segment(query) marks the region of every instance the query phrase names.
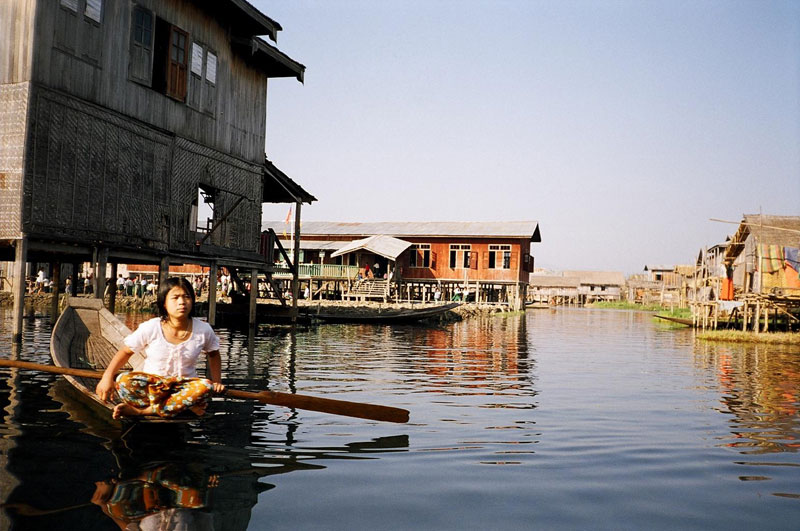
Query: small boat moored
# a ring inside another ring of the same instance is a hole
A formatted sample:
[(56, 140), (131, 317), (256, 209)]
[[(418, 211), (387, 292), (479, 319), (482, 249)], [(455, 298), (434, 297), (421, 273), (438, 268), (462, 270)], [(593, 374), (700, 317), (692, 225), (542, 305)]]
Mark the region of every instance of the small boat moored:
[(353, 310), (346, 307), (337, 312), (317, 313), (310, 312), (306, 314), (311, 318), (330, 323), (352, 323), (375, 324), (398, 324), (409, 323), (437, 317), (461, 305), (460, 301), (417, 309), (404, 309), (377, 311)]

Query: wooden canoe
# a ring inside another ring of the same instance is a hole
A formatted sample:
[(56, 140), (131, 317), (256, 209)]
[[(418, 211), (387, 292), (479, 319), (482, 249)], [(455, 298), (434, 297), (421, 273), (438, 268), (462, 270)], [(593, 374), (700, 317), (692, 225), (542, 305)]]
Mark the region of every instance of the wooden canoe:
[(693, 322), (692, 319), (681, 318), (669, 316), (660, 315), (656, 314), (655, 317), (664, 320), (668, 321), (673, 322), (687, 326), (693, 326)]
[[(123, 344), (123, 339), (132, 332), (109, 311), (104, 307), (101, 299), (68, 297), (66, 306), (53, 328), (50, 347), (53, 364), (58, 367), (101, 371), (105, 370), (113, 357)], [(94, 393), (98, 379), (67, 375), (63, 377), (96, 409), (104, 410), (110, 415), (116, 402), (104, 402)], [(144, 362), (144, 357), (134, 353), (125, 369), (139, 370)], [(151, 422), (185, 422), (187, 418), (174, 418), (166, 419), (155, 416), (134, 418)]]
[(353, 323), (376, 324), (398, 324), (409, 323), (431, 318), (436, 317), (461, 305), (459, 302), (454, 302), (435, 306), (418, 309), (400, 310), (388, 310), (381, 312), (360, 311), (356, 312), (343, 308), (341, 312), (331, 313), (308, 313), (309, 317), (332, 323)]

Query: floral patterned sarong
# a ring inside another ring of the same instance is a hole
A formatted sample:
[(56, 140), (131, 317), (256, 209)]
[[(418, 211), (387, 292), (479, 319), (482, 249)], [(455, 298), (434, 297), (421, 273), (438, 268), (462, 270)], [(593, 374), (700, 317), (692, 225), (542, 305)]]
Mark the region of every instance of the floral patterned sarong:
[(117, 376), (116, 387), (119, 397), (125, 402), (137, 408), (144, 408), (152, 406), (154, 414), (163, 417), (172, 417), (192, 407), (205, 405), (213, 392), (213, 386), (210, 380), (203, 378), (164, 377), (142, 372), (125, 372)]

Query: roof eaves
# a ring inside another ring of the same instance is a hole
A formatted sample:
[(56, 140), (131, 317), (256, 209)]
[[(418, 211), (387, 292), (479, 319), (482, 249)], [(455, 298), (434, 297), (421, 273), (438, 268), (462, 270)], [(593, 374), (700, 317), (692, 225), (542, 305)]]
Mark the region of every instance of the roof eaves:
[(245, 0), (228, 0), (228, 2), (253, 21), (259, 29), (258, 35), (267, 35), (273, 42), (277, 42), (277, 32), (283, 30), (279, 23), (264, 14), (251, 4)]

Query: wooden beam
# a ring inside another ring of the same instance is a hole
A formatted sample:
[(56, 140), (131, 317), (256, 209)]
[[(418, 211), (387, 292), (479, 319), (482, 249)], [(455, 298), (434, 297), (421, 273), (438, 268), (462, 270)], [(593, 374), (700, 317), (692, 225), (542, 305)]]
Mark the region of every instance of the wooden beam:
[(232, 213), (245, 198), (245, 196), (239, 196), (238, 198), (228, 211), (217, 221), (209, 232), (196, 244), (198, 247), (202, 245), (224, 222)]

